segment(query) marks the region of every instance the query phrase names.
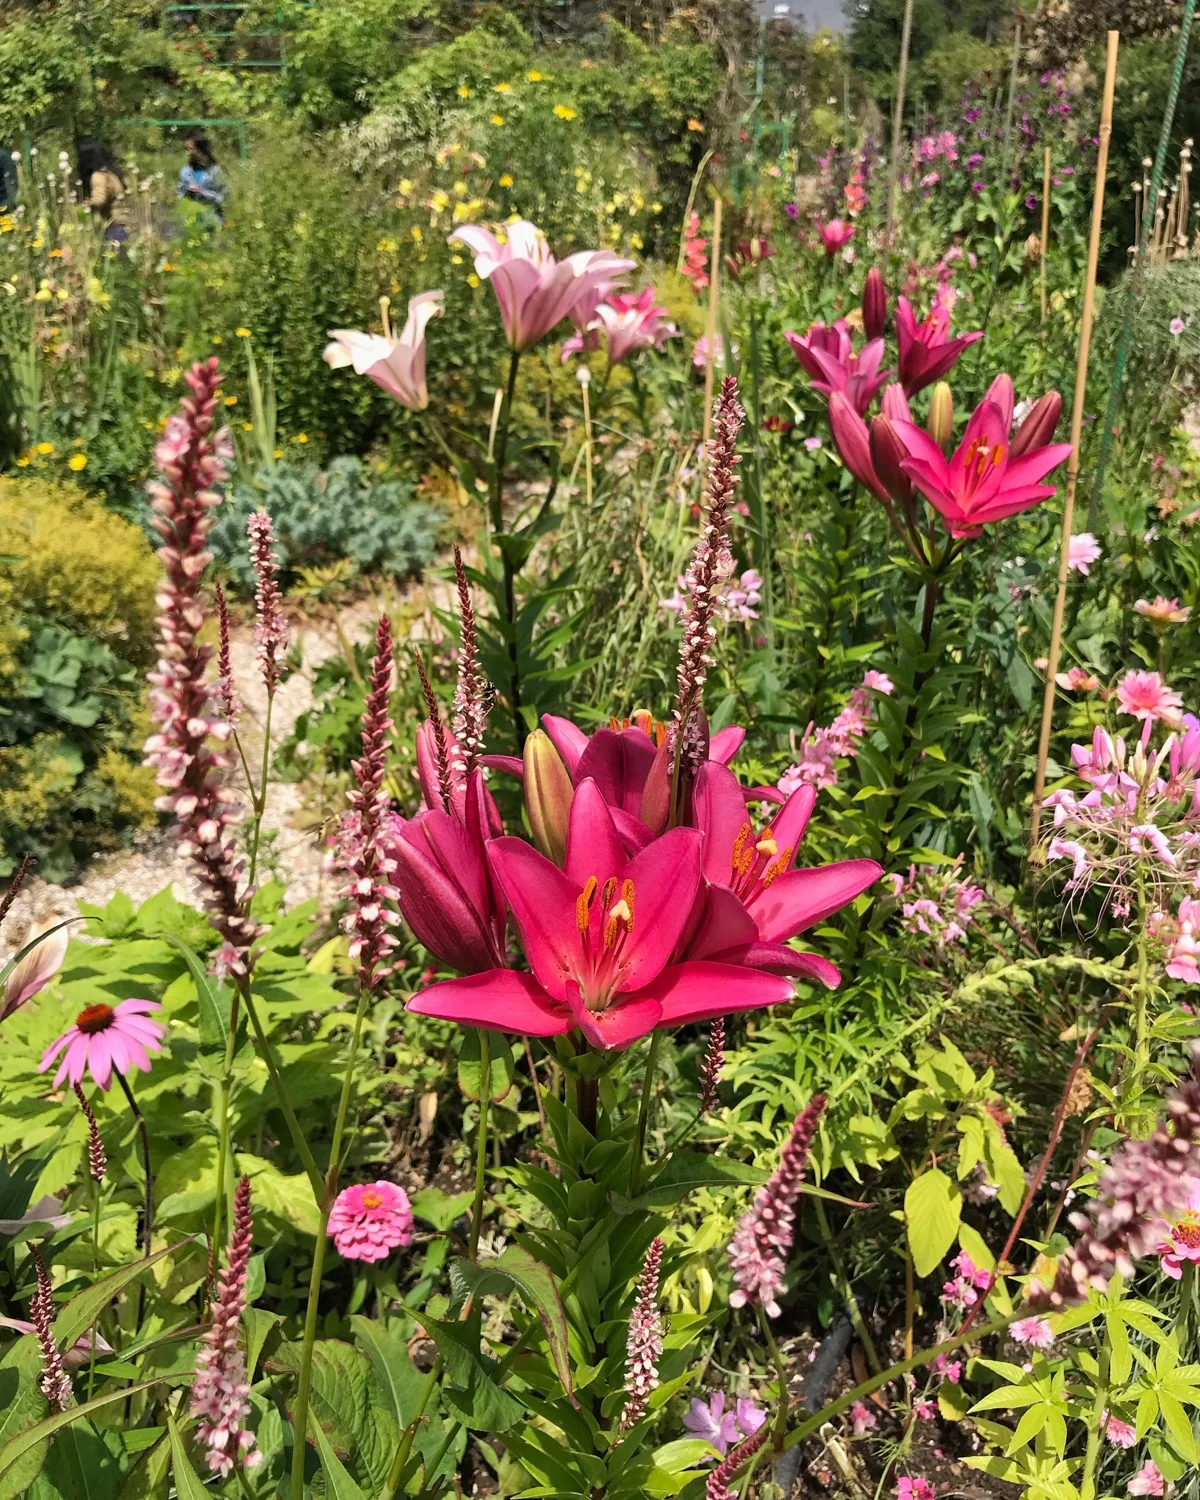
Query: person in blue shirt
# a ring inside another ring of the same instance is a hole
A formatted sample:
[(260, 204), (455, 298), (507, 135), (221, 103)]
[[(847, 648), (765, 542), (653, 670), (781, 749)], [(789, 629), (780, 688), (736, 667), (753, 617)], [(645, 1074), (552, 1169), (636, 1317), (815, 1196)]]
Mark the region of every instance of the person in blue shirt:
[(218, 221), (223, 219), (225, 205), (228, 198), (228, 184), (214, 156), (211, 145), (206, 135), (198, 133), (189, 136), (186, 141), (187, 161), (180, 170), (177, 186), (177, 197), (189, 199), (200, 204), (210, 211)]

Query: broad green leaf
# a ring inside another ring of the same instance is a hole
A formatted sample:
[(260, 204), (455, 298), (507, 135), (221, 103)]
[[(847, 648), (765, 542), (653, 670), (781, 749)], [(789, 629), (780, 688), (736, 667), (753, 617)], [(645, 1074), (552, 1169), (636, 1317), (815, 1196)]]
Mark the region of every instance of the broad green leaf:
[(566, 1317), (558, 1285), (551, 1270), (519, 1245), (509, 1245), (494, 1262), (483, 1263), (486, 1270), (493, 1267), (504, 1272), (517, 1287), (526, 1303), (539, 1317), (545, 1331), (553, 1363), (568, 1399), (574, 1404)]
[(1045, 1426), (1050, 1415), (1050, 1407), (1043, 1402), (1029, 1408), (1025, 1411), (1009, 1444), (1006, 1454), (1010, 1456), (1022, 1447), (1031, 1442)]
[(442, 1385), (443, 1402), (472, 1430), (504, 1432), (521, 1422), (526, 1406), (494, 1383), (494, 1362), (484, 1360), (480, 1352), (479, 1313), (462, 1322), (438, 1320), (401, 1304), (405, 1312), (420, 1324), (437, 1345), (453, 1385)]
[[(490, 1040), (489, 1097), (493, 1103), (502, 1103), (513, 1089), (517, 1080), (512, 1047), (502, 1034), (493, 1033)], [(482, 1092), (482, 1072), (479, 1034), (472, 1028), (463, 1030), (458, 1061), (458, 1085), (465, 1097), (477, 1102)]]
[(185, 1239), (163, 1248), (142, 1259), (120, 1268), (75, 1296), (59, 1312), (52, 1327), (60, 1349), (70, 1349), (86, 1331), (94, 1325), (102, 1311), (122, 1289), (142, 1274), (189, 1242)]
[(1193, 1435), (1190, 1421), (1184, 1408), (1179, 1401), (1165, 1391), (1159, 1390), (1159, 1403), (1163, 1420), (1175, 1444), (1181, 1453), (1193, 1463), (1200, 1463), (1200, 1450)]
[(744, 1164), (694, 1152), (677, 1151), (650, 1184), (628, 1205), (632, 1208), (654, 1210), (673, 1206), (697, 1188), (761, 1184), (767, 1177), (766, 1173)]
[(312, 1183), (304, 1171), (293, 1175), (284, 1174), (270, 1162), (254, 1155), (238, 1153), (236, 1160), (236, 1172), (250, 1177), (256, 1209), (272, 1214), (304, 1233), (315, 1238), (320, 1224), (320, 1214), (313, 1192)]
[(916, 1273), (920, 1278), (929, 1275), (942, 1260), (955, 1241), (960, 1223), (962, 1200), (960, 1191), (940, 1169), (933, 1168), (915, 1178), (905, 1193), (904, 1209), (907, 1234)]
[(1029, 1406), (1044, 1400), (1044, 1392), (1032, 1385), (1027, 1386), (1009, 1386), (987, 1393), (970, 1408), (973, 1413), (990, 1410), (1014, 1410)]
[(118, 1387), (82, 1405), (69, 1408), (66, 1412), (53, 1414), (16, 1434), (0, 1451), (0, 1495), (5, 1493), (4, 1478), (29, 1454), (57, 1432), (77, 1421), (89, 1419), (91, 1415), (109, 1406), (162, 1384), (167, 1377), (158, 1377), (135, 1385)]
[(443, 1232), (449, 1229), (457, 1218), (467, 1211), (472, 1201), (472, 1193), (448, 1195), (438, 1188), (425, 1188), (413, 1194), (410, 1201), (414, 1215), (429, 1222), (436, 1229)]
[(50, 1446), (42, 1471), (42, 1481), (50, 1483), (64, 1500), (116, 1500), (122, 1478), (117, 1462), (91, 1423), (85, 1420), (73, 1424), (62, 1431)]
[(711, 1459), (718, 1451), (708, 1441), (701, 1439), (676, 1439), (654, 1450), (652, 1457), (655, 1466), (671, 1474), (681, 1473)]
[(322, 1469), (327, 1483), (327, 1493), (334, 1500), (366, 1500), (364, 1493), (346, 1469), (334, 1451), (319, 1421), (310, 1412), (310, 1430), (318, 1451)]
[(396, 1329), (390, 1329), (362, 1315), (355, 1315), (350, 1320), (356, 1339), (368, 1358), (377, 1384), (386, 1396), (399, 1427), (403, 1429), (411, 1419), (419, 1400), (424, 1378), (411, 1362), (406, 1340)]
[[(39, 1423), (47, 1411), (47, 1401), (34, 1382), (32, 1371), (26, 1372), (12, 1366), (0, 1370), (0, 1454), (23, 1432)], [(21, 1493), (36, 1479), (45, 1458), (46, 1446), (42, 1443), (29, 1450), (24, 1460), (0, 1479), (0, 1500), (10, 1500)]]
[(224, 1053), (227, 1046), (232, 999), (232, 994), (225, 986), (214, 983), (202, 961), (190, 946), (177, 934), (165, 933), (164, 938), (182, 957), (194, 982), (198, 1003), (200, 1040), (203, 1050)]
[[(337, 1452), (344, 1455), (356, 1480), (379, 1492), (400, 1438), (400, 1429), (387, 1404), (374, 1396), (371, 1362), (359, 1348), (337, 1339), (319, 1339), (313, 1347), (311, 1409)], [(266, 1363), (266, 1369), (299, 1372), (301, 1345), (295, 1342), (282, 1344)], [(294, 1402), (294, 1392), (288, 1394), (289, 1410)]]
[(173, 1460), (172, 1465), (178, 1500), (208, 1500), (208, 1494), (188, 1457), (180, 1434), (173, 1416), (168, 1413), (167, 1420)]

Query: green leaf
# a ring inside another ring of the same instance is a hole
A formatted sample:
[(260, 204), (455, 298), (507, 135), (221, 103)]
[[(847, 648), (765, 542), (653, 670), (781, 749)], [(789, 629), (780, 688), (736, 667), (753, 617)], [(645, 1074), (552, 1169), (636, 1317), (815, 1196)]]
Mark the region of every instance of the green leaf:
[(916, 1274), (920, 1277), (928, 1276), (942, 1260), (957, 1238), (962, 1208), (961, 1192), (940, 1169), (933, 1168), (915, 1178), (906, 1191), (904, 1203), (905, 1222)]
[[(91, 1415), (113, 1404), (154, 1388), (169, 1377), (162, 1376), (130, 1386), (118, 1387), (82, 1405), (69, 1408), (66, 1412), (53, 1414), (41, 1421), (22, 1430), (0, 1449), (0, 1481), (3, 1481), (13, 1469), (35, 1449), (60, 1430), (80, 1420), (89, 1419)], [(5, 1484), (0, 1482), (0, 1495), (7, 1493)]]
[(87, 1330), (94, 1325), (102, 1311), (123, 1288), (157, 1263), (190, 1242), (185, 1239), (163, 1248), (147, 1257), (120, 1268), (75, 1296), (59, 1312), (52, 1327), (60, 1349), (69, 1350)]
[(167, 1421), (173, 1460), (173, 1470), (178, 1500), (208, 1500), (208, 1494), (187, 1455), (184, 1445), (173, 1416), (168, 1414)]
[(650, 1184), (628, 1204), (629, 1208), (654, 1210), (673, 1206), (693, 1191), (702, 1187), (726, 1187), (744, 1185), (759, 1185), (767, 1179), (767, 1174), (748, 1165), (694, 1152), (680, 1151), (674, 1154)]
[(494, 1383), (494, 1361), (485, 1361), (480, 1351), (480, 1317), (478, 1308), (464, 1321), (440, 1321), (401, 1304), (403, 1310), (421, 1326), (434, 1341), (445, 1363), (447, 1372), (455, 1384), (442, 1386), (442, 1396), (446, 1404), (472, 1430), (504, 1432), (518, 1424), (526, 1414), (524, 1405)]
[(256, 1209), (272, 1214), (305, 1234), (315, 1237), (320, 1225), (320, 1214), (310, 1179), (305, 1172), (287, 1176), (266, 1159), (239, 1152), (236, 1158), (236, 1173), (250, 1177)]
[(182, 956), (194, 982), (198, 1002), (200, 1039), (203, 1051), (226, 1052), (232, 1001), (232, 994), (225, 986), (214, 984), (202, 961), (191, 947), (178, 934), (164, 933), (165, 940)]
[[(503, 1035), (492, 1033), (490, 1045), (489, 1097), (493, 1103), (500, 1103), (506, 1099), (515, 1086), (516, 1073), (512, 1048)], [(482, 1093), (482, 1073), (479, 1034), (474, 1028), (463, 1030), (458, 1061), (458, 1085), (465, 1097), (477, 1102)]]
[(412, 1364), (408, 1353), (407, 1340), (396, 1331), (361, 1315), (354, 1315), (350, 1321), (357, 1340), (370, 1362), (377, 1384), (386, 1396), (398, 1426), (402, 1429), (408, 1425), (419, 1401), (424, 1378)]
[[(22, 1433), (40, 1422), (47, 1410), (47, 1401), (34, 1382), (32, 1371), (26, 1373), (14, 1367), (0, 1370), (0, 1454)], [(0, 1478), (0, 1500), (11, 1500), (29, 1487), (41, 1471), (47, 1447), (42, 1443), (29, 1450), (23, 1462)]]
[(114, 1457), (89, 1421), (81, 1421), (62, 1431), (49, 1449), (42, 1472), (42, 1479), (50, 1483), (64, 1500), (115, 1500), (121, 1485), (122, 1476)]
[(991, 1271), (995, 1268), (995, 1256), (981, 1234), (968, 1223), (961, 1222), (958, 1231), (958, 1240), (961, 1247), (969, 1256), (973, 1264), (979, 1268)]
[(310, 1411), (310, 1431), (315, 1442), (328, 1488), (327, 1493), (335, 1500), (366, 1500), (365, 1494), (346, 1469), (334, 1451), (319, 1421)]
[(568, 1399), (577, 1406), (573, 1392), (566, 1317), (558, 1285), (551, 1270), (519, 1245), (509, 1245), (495, 1261), (485, 1262), (483, 1268), (502, 1270), (517, 1287), (526, 1303), (539, 1317), (545, 1331), (553, 1363)]

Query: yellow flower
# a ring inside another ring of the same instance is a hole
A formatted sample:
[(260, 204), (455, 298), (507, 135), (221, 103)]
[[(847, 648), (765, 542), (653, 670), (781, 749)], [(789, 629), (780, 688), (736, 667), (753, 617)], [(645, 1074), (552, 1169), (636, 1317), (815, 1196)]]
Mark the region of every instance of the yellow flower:
[(538, 82), (543, 81), (545, 76), (539, 70), (532, 69), (527, 72), (526, 77), (529, 82)]
[(224, 398), (224, 405), (227, 407), (235, 406), (238, 402), (238, 397), (235, 395)]
[(412, 225), (410, 231), (412, 239), (417, 243), (421, 243), (423, 237), (420, 227), (416, 225)]
[(68, 461), (68, 468), (72, 471), (78, 473), (85, 469), (88, 463), (87, 456), (82, 453), (75, 453)]
[(242, 426), (243, 430), (248, 431), (253, 431), (253, 423), (248, 421), (243, 421)]
[(558, 104), (553, 107), (553, 112), (556, 116), (565, 121), (570, 121), (577, 117), (577, 112), (569, 106), (562, 104)]
[(213, 335), (211, 340), (213, 344), (219, 345), (223, 343), (222, 336), (218, 335)]
[(48, 258), (61, 258), (63, 253), (61, 249), (57, 247), (48, 252)]
[(504, 125), (505, 121), (503, 116), (497, 113), (493, 113), (490, 117), (490, 122), (495, 126), (499, 127)]
[(463, 263), (463, 256), (456, 254), (452, 254), (450, 258), (452, 264), (456, 265)]
[(460, 85), (457, 89), (457, 93), (460, 98), (466, 98), (471, 96), (471, 89), (465, 85)]
[(243, 326), (240, 326), (235, 329), (235, 336), (239, 338), (247, 338), (251, 337), (251, 330)]
[(473, 288), (478, 288), (480, 284), (480, 278), (473, 272), (468, 274), (467, 280), (469, 285)]
[(510, 173), (502, 173), (498, 179), (498, 186), (505, 188), (513, 187), (513, 179)]
[(48, 281), (44, 280), (40, 283), (38, 291), (34, 295), (34, 300), (45, 302), (52, 300), (52, 293)]
[(695, 118), (689, 118), (687, 125), (687, 129), (691, 132), (703, 132), (705, 128), (701, 121)]
[(46, 441), (37, 444), (35, 450), (36, 453), (43, 456), (48, 456), (53, 454), (55, 450), (54, 445)]
[(441, 212), (448, 208), (450, 203), (450, 198), (444, 191), (439, 189), (433, 193), (430, 202), (435, 211)]
[(300, 444), (306, 444), (309, 440), (306, 433), (302, 432), (296, 435), (295, 441)]
[(22, 456), (16, 460), (17, 467), (28, 467), (30, 463), (30, 458), (27, 456)]
[(280, 459), (284, 457), (284, 453), (282, 449), (278, 448), (274, 450), (274, 455), (273, 455), (276, 459)]
[(401, 195), (406, 196), (410, 195), (413, 191), (414, 186), (411, 180), (403, 177), (398, 184), (398, 191)]
[(629, 244), (632, 249), (640, 251), (644, 246), (644, 241), (640, 235), (634, 233), (629, 236)]
[(493, 86), (493, 92), (504, 94), (512, 92), (512, 85), (507, 82), (499, 82)]
[(387, 254), (396, 252), (398, 249), (398, 244), (396, 240), (388, 235), (380, 238), (376, 247), (378, 252)]

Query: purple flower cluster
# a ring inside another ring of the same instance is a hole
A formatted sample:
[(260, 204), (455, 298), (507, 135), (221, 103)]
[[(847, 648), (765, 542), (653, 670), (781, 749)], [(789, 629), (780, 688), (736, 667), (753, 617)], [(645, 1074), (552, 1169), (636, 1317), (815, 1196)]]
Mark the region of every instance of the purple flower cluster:
[(205, 620), (199, 585), (212, 556), (205, 544), (221, 497), (215, 487), (224, 480), (232, 450), (226, 429), (213, 432), (219, 366), (215, 358), (196, 364), (186, 377), (191, 394), (180, 401), (181, 411), (170, 419), (154, 453), (161, 478), (148, 485), (165, 577), (158, 594), (160, 639), (158, 660), (151, 674), (150, 712), (159, 730), (145, 742), (146, 759), (165, 793), (156, 806), (177, 816), (176, 835), (189, 847), (210, 918), (224, 940), (215, 961), (218, 972), (242, 976), (248, 972), (251, 945), (258, 931), (248, 916), (249, 893), (244, 884), (245, 861), (237, 852), (232, 827), (238, 817), (235, 794), (223, 784), (223, 773), (232, 762), (223, 747), (231, 731), (205, 675), (213, 651), (198, 640)]
[(986, 898), (983, 890), (961, 876), (962, 858), (961, 854), (950, 867), (911, 866), (906, 877), (894, 873), (884, 878), (890, 883), (892, 896), (901, 904), (901, 927), (919, 939), (927, 939), (940, 949), (965, 940), (972, 911)]
[(868, 669), (860, 686), (851, 692), (845, 705), (829, 726), (816, 730), (811, 722), (798, 747), (800, 759), (779, 778), (778, 789), (786, 799), (802, 785), (811, 784), (822, 790), (835, 786), (837, 779), (836, 762), (840, 759), (853, 758), (875, 715), (873, 694), (891, 695), (895, 687), (885, 673)]
[(736, 1287), (730, 1297), (730, 1306), (762, 1305), (769, 1317), (778, 1317), (781, 1311), (776, 1298), (783, 1285), (787, 1254), (794, 1242), (794, 1212), (807, 1166), (811, 1145), (827, 1100), (818, 1093), (798, 1115), (776, 1171), (756, 1195), (753, 1204), (741, 1220), (729, 1247), (729, 1259)]
[[(745, 571), (736, 579), (731, 577), (718, 586), (718, 607), (725, 624), (735, 620), (746, 624), (759, 618), (756, 607), (761, 601), (762, 575), (752, 568)], [(660, 601), (660, 607), (677, 615), (683, 615), (689, 607), (689, 585), (686, 576), (679, 575), (674, 593), (671, 598)]]
[(685, 1427), (697, 1437), (710, 1442), (723, 1457), (727, 1454), (729, 1447), (757, 1433), (767, 1419), (767, 1413), (750, 1398), (738, 1398), (732, 1410), (726, 1410), (727, 1399), (725, 1391), (710, 1392), (708, 1399), (692, 1398), (689, 1411), (683, 1420)]
[(625, 1379), (626, 1401), (618, 1426), (618, 1433), (625, 1433), (644, 1416), (651, 1392), (658, 1386), (658, 1366), (662, 1353), (663, 1328), (658, 1303), (659, 1278), (664, 1242), (656, 1236), (648, 1248), (628, 1329)]

